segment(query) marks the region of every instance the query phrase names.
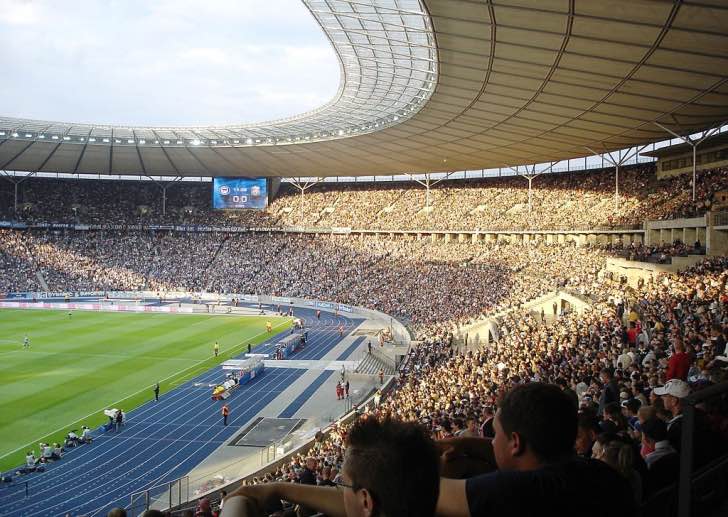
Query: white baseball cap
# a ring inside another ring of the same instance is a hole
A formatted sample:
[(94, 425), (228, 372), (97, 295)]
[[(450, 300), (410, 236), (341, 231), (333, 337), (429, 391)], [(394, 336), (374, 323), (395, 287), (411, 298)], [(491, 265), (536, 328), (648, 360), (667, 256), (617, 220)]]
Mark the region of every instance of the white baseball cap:
[(655, 388), (653, 392), (657, 395), (670, 395), (679, 398), (687, 397), (690, 393), (690, 387), (686, 382), (680, 379), (670, 379), (664, 386)]

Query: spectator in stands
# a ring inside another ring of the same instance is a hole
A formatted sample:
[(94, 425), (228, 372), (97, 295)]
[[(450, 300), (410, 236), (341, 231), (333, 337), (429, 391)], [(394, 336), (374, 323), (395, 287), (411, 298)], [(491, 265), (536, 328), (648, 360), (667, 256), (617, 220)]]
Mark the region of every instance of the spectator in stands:
[(682, 339), (679, 337), (674, 337), (673, 344), (674, 351), (669, 360), (665, 378), (668, 382), (671, 379), (679, 379), (683, 381), (688, 381), (688, 375), (691, 364), (691, 358), (686, 352)]
[(195, 517), (212, 517), (212, 513), (210, 501), (207, 497), (201, 497), (198, 501), (195, 512)]
[(337, 486), (332, 480), (332, 470), (330, 466), (325, 466), (322, 470), (321, 478), (318, 484), (320, 486)]
[(642, 440), (646, 449), (652, 451), (644, 457), (648, 470), (648, 474), (646, 486), (646, 493), (654, 493), (677, 481), (679, 470), (679, 457), (676, 450), (669, 443), (666, 422), (654, 417), (647, 420), (641, 425), (642, 433)]
[[(682, 400), (690, 394), (690, 386), (685, 382), (678, 379), (672, 379), (663, 386), (654, 389), (654, 394), (660, 396), (671, 418), (667, 422), (667, 434), (670, 445), (679, 453), (682, 447), (683, 415), (683, 404)], [(694, 415), (693, 448), (694, 465), (699, 466), (704, 465), (721, 455), (726, 449), (725, 443), (720, 440), (712, 428), (704, 411), (696, 406)]]
[(342, 477), (336, 488), (309, 486), (286, 483), (270, 483), (262, 485), (241, 487), (226, 499), (223, 516), (258, 516), (268, 503), (281, 499), (304, 505), (330, 516), (346, 516), (433, 517), (438, 494), (439, 471), (437, 449), (423, 429), (417, 425), (387, 419), (361, 418), (352, 427), (347, 436), (347, 445)]
[(669, 412), (671, 417), (667, 424), (669, 443), (675, 450), (679, 451), (681, 447), (682, 427), (682, 405), (681, 400), (690, 394), (690, 387), (685, 381), (678, 379), (672, 379), (663, 386), (653, 389), (654, 394), (661, 397), (665, 408)]
[(117, 507), (112, 509), (107, 513), (107, 517), (127, 517), (127, 513), (125, 509)]
[(611, 433), (602, 433), (598, 437), (593, 447), (592, 457), (609, 465), (619, 473), (630, 485), (636, 506), (641, 503), (643, 495), (643, 484), (641, 476), (634, 468), (635, 460), (633, 453), (633, 447), (631, 443), (622, 439), (618, 435)]
[(580, 411), (577, 420), (577, 433), (575, 441), (575, 450), (578, 455), (585, 458), (591, 458), (592, 454), (593, 446), (596, 441), (597, 437), (601, 431), (598, 420), (595, 415), (587, 411)]
[(603, 413), (606, 406), (611, 403), (617, 403), (620, 401), (618, 384), (617, 383), (613, 376), (612, 369), (607, 366), (600, 371), (600, 378), (603, 384), (599, 401), (599, 414)]
[[(492, 442), (492, 449), (499, 470), (463, 480), (442, 478), (437, 510), (439, 516), (491, 515), (496, 516), (548, 515), (561, 516), (610, 515), (623, 517), (634, 515), (635, 505), (630, 489), (625, 480), (610, 467), (600, 462), (576, 458), (573, 451), (577, 429), (577, 409), (571, 398), (556, 386), (539, 383), (530, 383), (515, 387), (505, 395), (496, 414), (494, 425), (496, 435)], [(450, 441), (444, 456), (451, 461), (463, 455), (458, 441)], [(485, 440), (480, 447), (487, 448)]]
[(315, 470), (316, 472), (317, 463), (316, 459), (312, 457), (306, 458), (305, 467), (302, 472), (299, 476), (299, 483), (303, 484), (312, 485), (316, 485), (316, 477)]

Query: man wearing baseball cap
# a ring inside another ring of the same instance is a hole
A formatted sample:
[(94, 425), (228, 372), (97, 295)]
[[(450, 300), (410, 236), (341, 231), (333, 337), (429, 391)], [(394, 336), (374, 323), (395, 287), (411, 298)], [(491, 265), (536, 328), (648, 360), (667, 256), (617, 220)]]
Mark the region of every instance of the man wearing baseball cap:
[(686, 382), (680, 379), (671, 379), (663, 386), (654, 388), (654, 394), (662, 397), (664, 408), (672, 414), (672, 418), (667, 422), (668, 428), (668, 435), (670, 443), (677, 451), (680, 451), (682, 431), (682, 405), (681, 400), (690, 394), (690, 387)]
[[(671, 379), (663, 386), (654, 388), (654, 394), (662, 397), (664, 408), (672, 414), (672, 418), (667, 422), (668, 438), (670, 444), (676, 451), (680, 452), (682, 443), (682, 433), (683, 401), (690, 393), (690, 386), (685, 381), (678, 379)], [(695, 467), (706, 464), (720, 452), (720, 442), (715, 434), (710, 428), (706, 414), (697, 407), (695, 411), (693, 442), (693, 455)]]

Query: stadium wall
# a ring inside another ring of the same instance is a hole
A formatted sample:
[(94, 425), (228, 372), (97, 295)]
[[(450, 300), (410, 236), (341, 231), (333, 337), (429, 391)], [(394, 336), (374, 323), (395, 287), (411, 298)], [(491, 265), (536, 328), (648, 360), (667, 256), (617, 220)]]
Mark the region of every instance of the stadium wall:
[(462, 344), (467, 343), (467, 347), (473, 349), (499, 339), (499, 319), (516, 310), (526, 309), (539, 314), (543, 311), (547, 317), (553, 317), (553, 305), (556, 304), (558, 313), (566, 309), (573, 310), (580, 313), (591, 307), (590, 303), (576, 294), (564, 290), (560, 290), (545, 294), (521, 305), (518, 309), (510, 309), (497, 313), (468, 325), (460, 326), (456, 331), (456, 339)]
[(690, 255), (686, 257), (671, 257), (672, 264), (658, 264), (646, 262), (632, 261), (621, 258), (607, 258), (607, 270), (619, 276), (627, 279), (627, 283), (632, 287), (636, 288), (640, 279), (646, 282), (656, 279), (660, 273), (677, 273), (705, 260), (705, 255)]
[(705, 215), (700, 217), (665, 220), (649, 220), (644, 222), (645, 238), (645, 244), (649, 245), (670, 244), (678, 240), (683, 243), (691, 245), (696, 241), (700, 241), (702, 245), (707, 245), (707, 229), (711, 218), (709, 212)]

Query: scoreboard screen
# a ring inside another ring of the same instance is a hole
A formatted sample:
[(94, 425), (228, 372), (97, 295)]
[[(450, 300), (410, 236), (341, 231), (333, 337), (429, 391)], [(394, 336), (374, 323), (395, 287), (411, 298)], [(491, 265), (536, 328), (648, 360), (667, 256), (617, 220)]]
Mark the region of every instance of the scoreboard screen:
[(213, 177), (213, 208), (218, 209), (263, 209), (267, 206), (268, 200), (267, 183), (266, 178), (247, 178)]

